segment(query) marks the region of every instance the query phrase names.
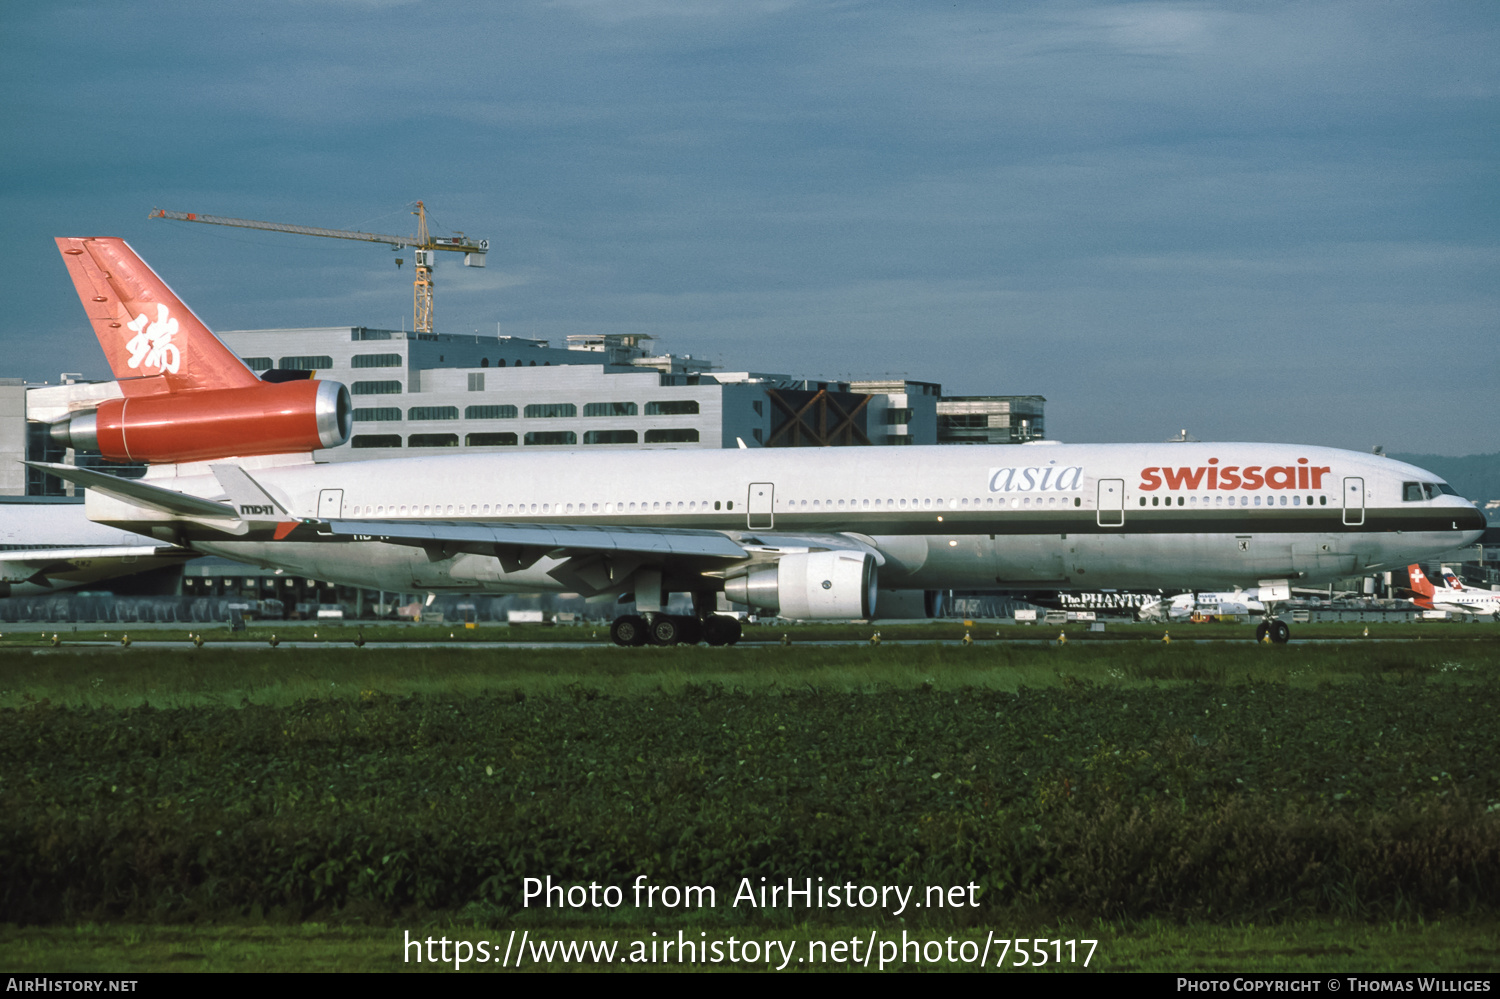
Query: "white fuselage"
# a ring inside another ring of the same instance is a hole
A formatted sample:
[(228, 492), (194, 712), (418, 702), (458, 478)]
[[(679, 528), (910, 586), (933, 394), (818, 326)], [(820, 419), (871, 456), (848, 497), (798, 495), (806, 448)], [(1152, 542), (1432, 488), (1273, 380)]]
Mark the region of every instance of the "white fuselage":
[[(625, 451), (467, 454), (327, 464), (241, 463), (291, 517), (334, 521), (578, 525), (712, 530), (747, 544), (816, 546), (818, 537), (849, 535), (879, 551), (881, 587), (990, 589), (1136, 587), (1248, 588), (1269, 579), (1325, 580), (1404, 565), (1475, 541), (1484, 525), (1474, 504), (1450, 495), (1403, 502), (1402, 482), (1437, 482), (1433, 474), (1384, 457), (1319, 447), (1243, 443), (1167, 444)], [(147, 513), (90, 492), (90, 517), (188, 541), (204, 552), (369, 588), (520, 592), (567, 589), (549, 574), (560, 562), (549, 557), (508, 573), (494, 557), (474, 554), (434, 557), (434, 551), (372, 540), (275, 541), (264, 531), (241, 536), (209, 530), (166, 512)], [(209, 499), (225, 495), (206, 464), (154, 469), (149, 482)]]
[(46, 596), (71, 588), (97, 585), (117, 578), (181, 563), (183, 558), (159, 554), (160, 544), (155, 539), (89, 520), (83, 503), (61, 498), (54, 501), (0, 501), (0, 596)]
[(1482, 590), (1464, 587), (1460, 589), (1448, 588), (1436, 588), (1430, 600), (1433, 609), (1469, 614), (1488, 615), (1500, 615), (1500, 592)]

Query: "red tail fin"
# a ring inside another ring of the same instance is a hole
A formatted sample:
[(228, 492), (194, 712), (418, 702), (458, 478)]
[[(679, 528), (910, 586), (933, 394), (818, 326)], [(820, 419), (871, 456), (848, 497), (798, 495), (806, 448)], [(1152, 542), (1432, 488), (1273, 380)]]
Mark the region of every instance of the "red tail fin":
[(1411, 585), (1411, 589), (1422, 597), (1426, 598), (1429, 603), (1436, 591), (1434, 585), (1427, 579), (1420, 566), (1412, 563), (1408, 568)]
[(120, 238), (57, 238), (57, 244), (108, 361), (126, 396), (209, 388), (239, 388), (260, 384), (255, 374), (211, 332), (131, 248)]

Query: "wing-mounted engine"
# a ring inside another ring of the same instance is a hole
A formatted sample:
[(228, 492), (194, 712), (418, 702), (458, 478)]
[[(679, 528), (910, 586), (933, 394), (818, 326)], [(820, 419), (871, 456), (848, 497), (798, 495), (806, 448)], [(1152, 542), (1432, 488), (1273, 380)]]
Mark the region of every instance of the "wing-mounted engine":
[(875, 614), (878, 583), (878, 571), (875, 558), (867, 553), (842, 550), (785, 554), (774, 562), (755, 564), (725, 579), (724, 592), (729, 600), (778, 613), (785, 617), (804, 620), (870, 618)]
[(101, 453), (106, 459), (125, 462), (168, 463), (299, 452), (335, 447), (345, 442), (352, 431), (352, 403), (348, 389), (338, 382), (300, 380), (276, 383), (260, 382), (241, 388), (207, 389), (106, 399), (90, 412), (77, 412), (51, 425), (51, 436), (65, 447)]

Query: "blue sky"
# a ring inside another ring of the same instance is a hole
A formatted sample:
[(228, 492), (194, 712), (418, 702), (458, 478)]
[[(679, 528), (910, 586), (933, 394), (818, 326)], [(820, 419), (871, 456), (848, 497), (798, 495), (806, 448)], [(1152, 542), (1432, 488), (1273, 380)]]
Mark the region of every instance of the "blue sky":
[(1499, 8), (1483, 3), (907, 3), (640, 0), (491, 3), (270, 0), (255, 4), (49, 2), (0, 8), (0, 224), (19, 301), (0, 333), (1, 375), (54, 380), (60, 370), (106, 373), (51, 239), (60, 235), (123, 235), (214, 329), (410, 323), (410, 263), (398, 273), (384, 247), (146, 219), (152, 207), (402, 234), (415, 229), (407, 205), (424, 199), (438, 228), (492, 241), (485, 271), (442, 259), (437, 274), (437, 328), (551, 338), (586, 332), (637, 332), (727, 367), (830, 377), (904, 376), (942, 383), (947, 394), (1044, 394), (1050, 436), (1071, 441), (1162, 440), (1183, 427), (1199, 439), (1278, 440), (1444, 454), (1496, 451), (1500, 345)]

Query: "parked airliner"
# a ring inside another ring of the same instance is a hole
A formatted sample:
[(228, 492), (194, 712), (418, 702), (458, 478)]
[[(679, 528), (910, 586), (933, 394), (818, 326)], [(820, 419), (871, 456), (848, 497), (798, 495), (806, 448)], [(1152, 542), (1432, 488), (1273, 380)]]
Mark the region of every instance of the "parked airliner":
[[(144, 480), (123, 480), (66, 465), (40, 466), (87, 489), (87, 512), (93, 520), (239, 561), (369, 588), (505, 592), (569, 591), (603, 603), (634, 599), (638, 613), (616, 618), (611, 635), (621, 644), (736, 641), (738, 621), (713, 612), (720, 593), (736, 603), (798, 619), (872, 618), (877, 588), (1002, 590), (1188, 587), (1259, 588), (1263, 600), (1289, 598), (1291, 585), (1408, 564), (1475, 541), (1484, 527), (1482, 514), (1427, 471), (1380, 456), (1313, 446), (1249, 443), (1190, 443), (871, 448), (518, 452), (314, 464), (311, 451), (340, 444), (350, 433), (349, 395), (335, 382), (257, 380), (121, 239), (63, 238), (58, 246), (118, 380), (119, 396), (101, 400), (97, 391), (52, 428), (59, 441), (115, 459), (154, 462)], [(694, 616), (663, 614), (666, 594), (692, 593)]]
[(1416, 605), (1431, 610), (1441, 610), (1453, 613), (1483, 615), (1500, 615), (1500, 592), (1465, 587), (1453, 572), (1445, 567), (1442, 571), (1445, 587), (1438, 588), (1427, 578), (1420, 565), (1412, 564), (1407, 569), (1412, 589), (1417, 595), (1413, 600)]
[(153, 539), (87, 520), (83, 504), (70, 501), (34, 501), (29, 498), (0, 498), (0, 597), (45, 595), (71, 588), (100, 586), (108, 581), (150, 570), (180, 565), (201, 554), (186, 548), (160, 543)]

